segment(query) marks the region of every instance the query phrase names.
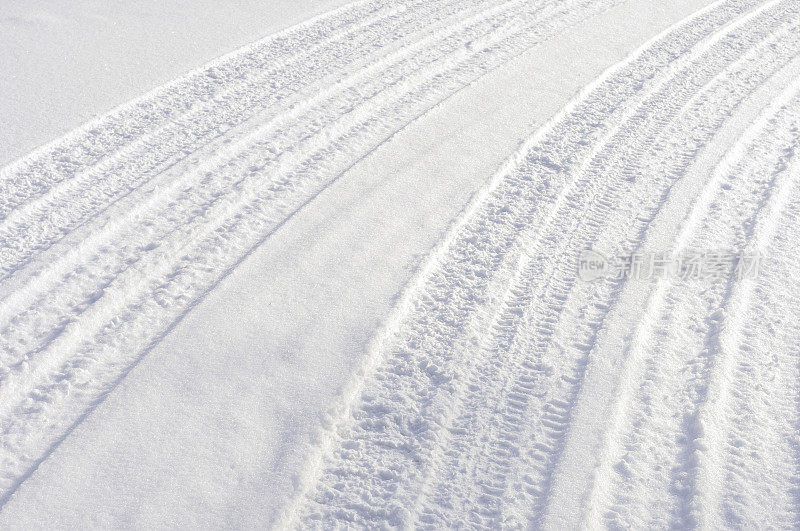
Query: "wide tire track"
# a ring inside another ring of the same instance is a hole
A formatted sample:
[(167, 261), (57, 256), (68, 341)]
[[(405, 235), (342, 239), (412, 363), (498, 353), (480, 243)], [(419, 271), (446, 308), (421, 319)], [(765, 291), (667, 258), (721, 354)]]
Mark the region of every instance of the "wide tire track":
[[(0, 428), (3, 434), (2, 460), (3, 500), (8, 498), (59, 440), (185, 312), (249, 252), (353, 164), (409, 122), (489, 70), (612, 2), (589, 0), (526, 2), (455, 2), (445, 0), (394, 5), (358, 3), (334, 16), (304, 25), (266, 48), (284, 59), (256, 54), (240, 73), (219, 86), (213, 82), (226, 69), (240, 69), (223, 61), (176, 85), (209, 83), (194, 100), (176, 104), (170, 87), (141, 104), (136, 103), (3, 170), (2, 183), (11, 190), (3, 251), (16, 274), (6, 279), (0, 310)], [(139, 151), (152, 149), (154, 140), (193, 123), (202, 116), (197, 135), (180, 136), (142, 166), (129, 168), (126, 162)], [(287, 105), (274, 107), (266, 92), (253, 89), (282, 68), (286, 75)], [(297, 67), (327, 63), (333, 74), (308, 80), (308, 92), (296, 85)], [(325, 35), (328, 42), (305, 53), (295, 48), (316, 32)], [(177, 117), (150, 120), (148, 113), (163, 107), (163, 113)], [(251, 104), (265, 109), (260, 115), (241, 110)], [(127, 177), (106, 170), (117, 163)], [(210, 93), (220, 97), (212, 106), (204, 104)], [(42, 230), (28, 235), (31, 226)]]
[[(366, 382), (350, 416), (345, 416), (318, 482), (307, 504), (303, 523), (332, 518), (364, 524), (388, 520), (397, 524), (496, 526), (542, 525), (543, 513), (559, 505), (549, 494), (565, 432), (582, 429), (569, 423), (593, 345), (619, 289), (618, 283), (576, 284), (574, 269), (579, 250), (595, 243), (611, 254), (636, 251), (671, 187), (744, 99), (799, 53), (795, 27), (798, 8), (789, 2), (774, 2), (748, 13), (757, 3), (721, 2), (657, 41), (587, 95), (539, 137), (511, 171), (501, 173), (483, 199), (457, 227), (426, 268), (374, 355), (385, 362)], [(616, 114), (643, 104), (644, 110), (627, 117), (619, 133), (608, 133)], [(637, 91), (657, 83), (660, 68), (676, 79), (636, 99)], [(678, 67), (688, 50), (721, 29), (694, 58)], [(595, 144), (607, 134), (608, 154)], [(681, 503), (672, 492), (666, 503), (672, 507)]]

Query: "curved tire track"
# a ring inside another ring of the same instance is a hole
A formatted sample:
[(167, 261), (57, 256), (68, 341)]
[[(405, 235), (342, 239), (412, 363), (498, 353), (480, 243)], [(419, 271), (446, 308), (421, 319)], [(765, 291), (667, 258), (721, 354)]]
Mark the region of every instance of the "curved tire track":
[[(603, 516), (579, 504), (563, 504), (552, 483), (567, 477), (562, 466), (580, 466), (575, 460), (559, 465), (565, 437), (585, 427), (571, 418), (588, 364), (605, 362), (592, 358), (592, 349), (620, 290), (618, 283), (576, 284), (574, 266), (579, 250), (595, 244), (612, 255), (636, 251), (672, 187), (745, 99), (798, 54), (797, 7), (789, 2), (719, 2), (657, 40), (599, 84), (535, 139), (509, 171), (502, 172), (483, 198), (458, 225), (424, 271), (374, 355), (384, 362), (363, 385), (360, 397), (334, 434), (334, 442), (304, 509), (303, 525), (333, 519), (347, 523), (475, 527), (560, 525), (559, 510), (585, 515), (588, 526), (599, 522)], [(682, 499), (672, 491), (664, 501), (667, 519)], [(615, 114), (622, 115), (633, 109), (614, 132)], [(697, 43), (702, 43), (693, 56), (689, 52)], [(642, 522), (622, 519), (622, 525)]]
[[(466, 2), (442, 1), (400, 4), (356, 3), (236, 54), (128, 106), (4, 169), (0, 182), (9, 191), (2, 231), (4, 256), (8, 267), (0, 309), (0, 428), (2, 435), (2, 500), (6, 500), (60, 439), (200, 297), (257, 245), (355, 163), (405, 125), (482, 74), (611, 2), (606, 0)], [(278, 106), (258, 85), (280, 70), (285, 76), (286, 103)], [(127, 161), (141, 150), (152, 150), (156, 141), (154, 158), (129, 167)], [(116, 163), (126, 176), (107, 170)], [(303, 67), (317, 75), (306, 80)]]

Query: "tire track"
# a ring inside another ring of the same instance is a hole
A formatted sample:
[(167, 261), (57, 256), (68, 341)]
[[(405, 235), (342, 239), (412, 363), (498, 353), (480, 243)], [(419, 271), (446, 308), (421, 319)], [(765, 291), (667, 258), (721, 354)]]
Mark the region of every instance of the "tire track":
[(781, 221), (781, 229), (765, 250), (766, 261), (753, 289), (750, 307), (745, 315), (747, 322), (742, 333), (743, 343), (734, 350), (737, 359), (728, 407), (721, 411), (727, 428), (720, 460), (726, 466), (720, 470), (722, 491), (717, 496), (718, 506), (709, 508), (709, 519), (720, 520), (731, 526), (746, 527), (758, 526), (764, 514), (774, 514), (776, 527), (790, 528), (797, 527), (800, 520), (800, 508), (797, 501), (798, 469), (798, 443), (797, 436), (799, 423), (798, 355), (800, 348), (800, 330), (797, 326), (798, 296), (786, 286), (796, 284), (798, 201), (794, 191)]
[(246, 83), (250, 76), (263, 72), (264, 65), (279, 62), (286, 56), (297, 56), (297, 48), (306, 49), (313, 47), (313, 43), (347, 33), (363, 19), (369, 20), (385, 3), (370, 0), (354, 2), (266, 38), (242, 49), (226, 55), (193, 72), (122, 106), (108, 114), (39, 149), (0, 170), (0, 196), (4, 202), (3, 219), (15, 208), (49, 190), (52, 184), (72, 178), (75, 174), (116, 155), (134, 139), (139, 139), (150, 131), (163, 126), (173, 119), (208, 108), (208, 104), (221, 91), (225, 93)]
[[(248, 202), (265, 184), (260, 178), (251, 176), (269, 168), (271, 180), (265, 185), (277, 196), (295, 186), (294, 182), (306, 183), (311, 180), (296, 179), (297, 168), (303, 165), (306, 160), (313, 160), (320, 150), (336, 151), (328, 147), (329, 138), (337, 140), (337, 136), (360, 130), (373, 121), (374, 108), (368, 106), (349, 113), (345, 127), (335, 122), (336, 129), (312, 136), (313, 142), (310, 147), (303, 146), (295, 157), (287, 156), (288, 148), (266, 150), (282, 152), (285, 160), (278, 160), (275, 169), (264, 166), (252, 172), (252, 165), (257, 162), (251, 160), (242, 165), (251, 175), (242, 175), (235, 173), (225, 177), (232, 180), (209, 180), (209, 172), (217, 167), (215, 163), (211, 163), (199, 170), (182, 175), (180, 179), (170, 184), (170, 188), (162, 191), (151, 200), (126, 213), (124, 217), (116, 218), (101, 231), (93, 234), (66, 262), (56, 263), (48, 273), (49, 283), (41, 275), (31, 287), (31, 292), (21, 289), (16, 292), (14, 305), (6, 305), (4, 312), (9, 318), (14, 315), (14, 326), (19, 327), (20, 312), (31, 299), (43, 293), (51, 286), (57, 286), (65, 272), (93, 259), (90, 255), (100, 249), (100, 257), (108, 253), (102, 249), (110, 241), (125, 241), (125, 247), (145, 252), (142, 258), (135, 256), (123, 256), (117, 259), (115, 274), (124, 273), (126, 264), (136, 263), (134, 275), (149, 268), (139, 261), (146, 259), (156, 265), (164, 260), (163, 256), (179, 255), (182, 248), (186, 247), (186, 239), (196, 230), (191, 227), (204, 217), (213, 221), (196, 239), (218, 228), (218, 224), (227, 219)], [(159, 228), (154, 218), (146, 224), (159, 230), (163, 227), (168, 233), (143, 234), (141, 243), (137, 242), (137, 224), (143, 216), (162, 219)], [(191, 200), (196, 196), (211, 203), (196, 202), (185, 206), (175, 202), (172, 195), (182, 193)], [(147, 253), (155, 241), (162, 249), (169, 241), (178, 246), (168, 252)], [(42, 307), (47, 308), (54, 306), (40, 300), (30, 306), (39, 320)], [(257, 153), (265, 146), (248, 141), (243, 144)], [(221, 202), (224, 190), (233, 190), (228, 193), (233, 204)], [(228, 160), (239, 156), (240, 151), (238, 145), (232, 150), (235, 155), (222, 158)], [(167, 224), (162, 220), (177, 215), (182, 216), (173, 223)], [(84, 326), (72, 326), (83, 335), (87, 332)], [(210, 208), (224, 211), (226, 215), (215, 215)], [(423, 72), (422, 81), (429, 77), (430, 72)], [(67, 289), (68, 293), (78, 293), (79, 289)], [(286, 144), (294, 143), (294, 138), (288, 137)], [(387, 107), (394, 109), (396, 102), (390, 102)], [(404, 95), (403, 86), (399, 86), (399, 94)], [(273, 128), (271, 123), (265, 129), (272, 132)], [(308, 134), (302, 128), (298, 135)], [(95, 294), (90, 291), (87, 297), (92, 298)], [(386, 98), (386, 90), (379, 92)], [(198, 208), (204, 216), (197, 216)], [(204, 177), (199, 183), (193, 180)], [(287, 131), (278, 129), (285, 136)], [(312, 154), (307, 159), (305, 153)]]
[(187, 172), (177, 171), (135, 204), (110, 219), (3, 301), (3, 359), (0, 386), (0, 425), (3, 435), (4, 500), (9, 496), (70, 424), (76, 421), (187, 308), (247, 253), (347, 168), (399, 128), (486, 71), (605, 4), (578, 0), (565, 4), (508, 2), (480, 12), (466, 12), (464, 21), (356, 72), (357, 83), (346, 80), (287, 117), (267, 123)]
[[(687, 354), (693, 354), (703, 347), (697, 347), (696, 331), (702, 316), (713, 315), (712, 309), (705, 313), (696, 309), (698, 316), (694, 321), (685, 319), (692, 311), (681, 311), (673, 296), (665, 296), (665, 286), (674, 285), (667, 280), (661, 283), (648, 304), (647, 312), (641, 320), (639, 329), (634, 332), (629, 358), (634, 357), (646, 373), (636, 377), (625, 372), (620, 380), (629, 385), (628, 392), (617, 394), (638, 402), (636, 409), (628, 402), (619, 402), (618, 411), (624, 412), (628, 420), (618, 420), (615, 429), (607, 434), (605, 461), (598, 470), (595, 482), (608, 488), (616, 483), (615, 505), (607, 515), (612, 525), (630, 525), (631, 519), (653, 515), (653, 507), (662, 504), (672, 496), (685, 497), (686, 473), (681, 463), (685, 462), (687, 449), (679, 450), (675, 445), (691, 436), (692, 428), (684, 412), (691, 409), (692, 397), (705, 379), (698, 371), (700, 360), (687, 361)], [(705, 290), (703, 282), (687, 286), (676, 281), (675, 289), (680, 295), (694, 297), (683, 305), (689, 308), (706, 308), (699, 299)], [(657, 471), (664, 463), (677, 463), (672, 476)], [(692, 248), (709, 249), (729, 248), (718, 242), (699, 244)], [(674, 516), (685, 525), (692, 520), (682, 509)], [(671, 335), (669, 330), (685, 330), (670, 343), (662, 339)], [(602, 505), (595, 505), (593, 519), (601, 519)], [(669, 480), (660, 490), (654, 492), (654, 482)], [(669, 317), (676, 314), (684, 322), (669, 324)], [(654, 309), (659, 307), (656, 301), (667, 297), (660, 314)], [(608, 496), (595, 493), (594, 504)], [(628, 434), (625, 444), (618, 430), (623, 430), (622, 426), (626, 426), (623, 432)], [(642, 492), (648, 492), (656, 499), (644, 499)], [(684, 241), (674, 252), (678, 253), (687, 246)], [(639, 525), (652, 525), (652, 522), (634, 520)], [(734, 154), (739, 149), (740, 143), (733, 150)], [(702, 197), (698, 205), (705, 203)], [(634, 490), (637, 481), (639, 490)]]
[[(648, 369), (650, 377), (644, 379), (636, 373), (651, 364), (650, 359), (658, 359), (657, 366), (672, 367), (678, 366), (675, 362), (663, 361), (666, 355), (662, 350), (659, 354), (644, 355), (635, 353), (647, 341), (648, 333), (641, 332), (657, 320), (657, 316), (647, 313), (641, 320), (640, 330), (634, 330), (625, 342), (631, 341), (630, 351), (623, 354), (627, 360), (624, 371), (619, 380), (623, 387), (615, 392), (618, 400), (615, 412), (609, 412), (610, 423), (605, 438), (604, 448), (600, 452), (602, 456), (593, 480), (596, 486), (589, 499), (590, 509), (588, 521), (600, 521), (605, 503), (599, 500), (608, 500), (609, 492), (615, 482), (613, 478), (633, 473), (634, 464), (628, 456), (635, 450), (644, 454), (646, 459), (655, 460), (659, 463), (668, 463), (678, 458), (673, 454), (664, 455), (665, 449), (674, 448), (673, 439), (665, 438), (657, 441), (653, 433), (659, 433), (655, 428), (647, 428), (644, 423), (658, 414), (658, 410), (652, 405), (654, 392), (659, 396), (658, 402), (669, 402), (673, 397), (666, 383), (654, 376), (653, 369)], [(670, 478), (659, 474), (655, 477), (648, 476), (641, 485), (642, 490), (636, 495), (629, 493), (623, 495), (619, 492), (613, 495), (618, 496), (615, 508), (622, 514), (616, 516), (629, 524), (618, 525), (631, 525), (630, 516), (639, 510), (640, 516), (653, 517), (655, 506), (664, 508), (654, 513), (661, 515), (674, 503), (676, 492), (668, 486), (656, 488), (662, 481)], [(659, 223), (667, 228), (660, 228), (647, 238), (655, 242), (667, 243), (669, 227), (673, 224), (671, 218), (675, 217), (674, 210), (683, 208), (682, 204), (694, 198), (687, 195), (682, 201), (675, 202), (675, 206), (660, 215), (664, 221)], [(745, 79), (758, 79), (759, 76), (751, 76), (744, 71), (727, 72), (728, 82), (717, 83), (717, 93), (724, 95), (732, 91), (730, 80)], [(632, 424), (650, 444), (645, 451), (641, 446), (643, 442), (635, 443), (629, 441), (623, 446), (619, 434), (621, 430), (633, 430)], [(648, 407), (635, 419), (629, 419), (627, 403), (635, 392), (642, 392), (643, 407)], [(763, 81), (773, 67), (761, 68), (760, 63), (770, 64), (761, 51), (754, 50), (750, 55), (750, 70), (760, 71), (764, 74)], [(601, 332), (613, 338), (628, 333), (619, 328), (628, 326), (624, 320), (615, 328)], [(602, 358), (610, 357), (612, 349), (622, 348), (618, 342), (609, 344), (604, 350), (599, 350), (596, 355)], [(623, 305), (638, 308), (639, 302), (633, 302), (638, 297), (643, 305), (644, 298), (629, 295), (622, 297)], [(644, 296), (649, 290), (647, 283), (634, 283), (633, 292), (639, 291)], [(650, 252), (666, 250), (661, 243), (646, 247)], [(682, 133), (694, 139), (698, 138), (691, 127)], [(766, 40), (760, 47), (770, 49), (777, 44)], [(664, 343), (665, 331), (655, 336), (657, 342)], [(655, 525), (651, 522), (636, 520), (638, 525)], [(713, 150), (713, 143), (704, 145), (703, 150)], [(637, 314), (629, 312), (629, 319), (640, 319)], [(642, 381), (647, 382), (641, 391), (637, 390)], [(692, 329), (686, 323), (681, 329)], [(730, 114), (730, 111), (721, 111), (720, 114)], [(698, 116), (703, 116), (698, 105)], [(697, 167), (702, 172), (703, 164)], [(646, 500), (642, 496), (653, 496)], [(756, 86), (751, 86), (749, 90), (753, 90)], [(678, 478), (669, 481), (677, 482)], [(714, 122), (706, 116), (709, 122)], [(705, 178), (701, 175), (697, 178)]]
[[(481, 384), (474, 383), (464, 417), (452, 431), (471, 436), (465, 447), (492, 452), (483, 481), (476, 481), (473, 470), (469, 481), (463, 480), (463, 485), (490, 485), (489, 489), (519, 498), (517, 513), (528, 507), (538, 507), (534, 514), (540, 514), (549, 481), (546, 463), (549, 455), (556, 455), (567, 424), (569, 405), (573, 403), (577, 389), (585, 366), (585, 346), (592, 344), (598, 324), (577, 319), (580, 308), (569, 308), (569, 301), (576, 290), (571, 280), (575, 276), (571, 263), (549, 263), (545, 257), (562, 257), (574, 255), (592, 240), (577, 241), (580, 225), (589, 225), (590, 231), (607, 225), (608, 206), (614, 204), (614, 194), (599, 194), (597, 183), (588, 180), (572, 187), (583, 193), (571, 199), (572, 212), (583, 210), (583, 214), (572, 216), (581, 223), (568, 228), (569, 219), (562, 219), (549, 234), (537, 236), (538, 247), (524, 244), (529, 256), (537, 257), (526, 273), (517, 277), (522, 285), (512, 285), (507, 291), (517, 295), (499, 320), (505, 333), (493, 341), (494, 348), (481, 358), (486, 367), (477, 373)], [(628, 160), (625, 151), (640, 152), (643, 145), (656, 145), (653, 132), (636, 130), (643, 125), (664, 128), (671, 121), (664, 118), (674, 112), (656, 108), (650, 102), (645, 111), (636, 108), (600, 142), (587, 163), (575, 173), (583, 178), (630, 173), (629, 163), (617, 170), (612, 167)], [(545, 395), (545, 390), (533, 388), (533, 381), (548, 379), (542, 374), (552, 370), (562, 373), (564, 392), (551, 400), (540, 404), (537, 395)], [(648, 98), (657, 99), (678, 91), (667, 83), (673, 78), (668, 77), (648, 91)], [(485, 407), (487, 389), (502, 389), (507, 399), (496, 400), (502, 407)], [(506, 422), (503, 429), (497, 428), (491, 418), (504, 418), (503, 407), (514, 407), (519, 417)], [(438, 497), (429, 509), (430, 513), (436, 512), (438, 506), (452, 504), (452, 496)], [(512, 472), (517, 478), (513, 489), (493, 478), (504, 478)], [(459, 482), (449, 473), (441, 486), (446, 491)], [(444, 470), (458, 470), (458, 463), (470, 460), (459, 455)], [(661, 120), (642, 120), (639, 113), (661, 116)], [(548, 306), (531, 301), (559, 301), (560, 305)], [(525, 446), (538, 448), (523, 459)], [(530, 400), (538, 404), (523, 417)], [(669, 73), (675, 78), (680, 71), (676, 63)], [(625, 142), (640, 142), (637, 148), (625, 148)], [(508, 449), (509, 459), (500, 459), (497, 455)], [(520, 496), (515, 493), (534, 491), (537, 496)], [(602, 317), (601, 308), (595, 308), (594, 319)], [(477, 413), (485, 412), (484, 420), (476, 420)], [(487, 380), (487, 372), (500, 379)], [(500, 521), (509, 524), (509, 518), (501, 516)], [(558, 356), (571, 362), (559, 363)], [(511, 500), (504, 500), (503, 506), (512, 504)], [(496, 465), (504, 469), (502, 473), (495, 470)], [(577, 300), (587, 299), (583, 292)], [(601, 214), (590, 214), (600, 208)], [(537, 231), (546, 231), (538, 224)], [(559, 236), (559, 231), (570, 236)]]
[[(353, 27), (331, 37), (328, 43), (320, 43), (303, 52), (294, 51), (290, 58), (253, 66), (260, 72), (241, 86), (235, 85), (228, 90), (191, 107), (188, 112), (125, 146), (122, 151), (66, 181), (58, 183), (37, 199), (11, 211), (0, 224), (0, 239), (5, 277), (25, 266), (29, 260), (66, 236), (73, 230), (107, 210), (109, 204), (160, 177), (177, 163), (188, 158), (209, 157), (202, 149), (215, 139), (247, 136), (247, 120), (260, 122), (281, 119), (307, 106), (306, 92), (311, 91), (311, 100), (321, 93), (331, 96), (329, 86), (347, 87), (354, 67), (364, 73), (370, 65), (381, 64), (382, 52), (415, 35), (425, 38), (428, 26), (433, 25), (433, 33), (447, 26), (459, 10), (466, 14), (470, 3), (445, 2), (435, 3), (417, 1), (368, 17)], [(361, 65), (365, 49), (379, 50), (372, 59)], [(314, 92), (314, 87), (337, 75), (340, 80)], [(16, 174), (9, 183), (27, 183), (26, 176)], [(262, 91), (263, 84), (270, 84), (271, 91)], [(435, 22), (440, 17), (446, 17), (442, 22)], [(115, 179), (105, 178), (112, 173)]]
[[(591, 145), (597, 134), (576, 128), (549, 142), (541, 140), (541, 152), (528, 153), (524, 163), (513, 173), (505, 174), (476, 213), (467, 219), (445, 249), (446, 263), (426, 270), (426, 283), (417, 295), (402, 306), (412, 315), (395, 326), (399, 337), (391, 338), (387, 362), (369, 383), (347, 425), (342, 427), (338, 446), (320, 481), (307, 509), (305, 524), (324, 517), (368, 525), (387, 519), (397, 525), (411, 525), (416, 516), (407, 509), (419, 504), (420, 497), (429, 495), (428, 481), (443, 451), (458, 461), (459, 448), (448, 447), (448, 427), (458, 413), (460, 397), (468, 391), (472, 357), (488, 329), (500, 336), (491, 352), (504, 352), (521, 335), (513, 321), (534, 297), (526, 296), (526, 290), (509, 285), (509, 279), (526, 277), (513, 271), (517, 264), (524, 271), (526, 264), (516, 234), (537, 219), (517, 211), (518, 205), (531, 206), (547, 202), (547, 178), (532, 179), (531, 175), (567, 173), (576, 156), (564, 157), (568, 163), (559, 164), (558, 149), (570, 145), (571, 134), (580, 139), (574, 145)], [(509, 520), (493, 509), (506, 487), (485, 481), (478, 496), (455, 494), (476, 503), (460, 506), (438, 499), (421, 514), (421, 523), (432, 525), (479, 525), (519, 524), (518, 514)], [(512, 389), (508, 403), (516, 409), (504, 419), (514, 428), (520, 427), (519, 401), (532, 394), (534, 379), (529, 372)], [(517, 456), (504, 433), (493, 448), (482, 438), (480, 448), (467, 444), (474, 456), (486, 451), (488, 460), (507, 470), (503, 453)], [(743, 13), (746, 4), (725, 4), (717, 11), (709, 10), (705, 20), (712, 29), (727, 8), (732, 16)], [(472, 392), (493, 403), (494, 395), (483, 374), (477, 374)], [(559, 400), (543, 419), (552, 423), (564, 422), (565, 401)], [(554, 310), (561, 312), (565, 289), (554, 282), (554, 293), (546, 295), (557, 302)], [(452, 482), (454, 489), (473, 488), (475, 484), (454, 482), (452, 474), (444, 475), (443, 482)], [(734, 61), (740, 51), (732, 41), (727, 51), (726, 61)], [(467, 459), (457, 473), (473, 474), (474, 460)], [(613, 195), (601, 205), (607, 213), (619, 198)], [(508, 304), (506, 316), (499, 309), (508, 296), (521, 298)], [(555, 317), (546, 315), (537, 322), (547, 328)], [(580, 373), (565, 371), (564, 378), (580, 381)], [(604, 93), (603, 102), (613, 109), (615, 98)], [(636, 76), (626, 71), (624, 76), (635, 86)], [(598, 125), (608, 120), (589, 114)], [(504, 475), (488, 473), (487, 477), (503, 479)], [(503, 410), (492, 410), (487, 416), (503, 414)], [(455, 428), (456, 435), (463, 435), (467, 429)], [(561, 225), (561, 236), (571, 233)], [(505, 374), (503, 367), (494, 369), (497, 374)], [(512, 331), (508, 338), (499, 329)], [(541, 373), (540, 366), (527, 367)], [(373, 476), (363, 470), (378, 470)], [(757, 31), (752, 45), (759, 43)], [(698, 27), (691, 27), (686, 32), (698, 31)], [(503, 363), (486, 355), (493, 363)], [(542, 346), (552, 345), (545, 339)]]
[[(719, 512), (725, 486), (719, 481), (721, 469), (731, 469), (730, 461), (725, 458), (726, 439), (735, 425), (727, 422), (726, 413), (732, 411), (735, 417), (747, 411), (745, 400), (737, 400), (741, 408), (737, 411), (731, 409), (731, 402), (749, 387), (745, 382), (752, 377), (751, 356), (756, 353), (747, 347), (744, 335), (745, 322), (743, 318), (752, 302), (755, 283), (752, 279), (741, 279), (732, 275), (717, 307), (720, 313), (719, 324), (713, 323), (708, 332), (707, 342), (711, 356), (708, 383), (695, 417), (697, 437), (692, 441), (693, 461), (697, 466), (693, 508), (696, 513), (695, 519), (702, 525), (724, 525), (726, 518)], [(783, 103), (782, 111), (793, 111), (789, 125), (781, 122), (781, 127), (768, 132), (769, 141), (779, 144), (768, 151), (779, 155), (771, 176), (766, 197), (757, 193), (744, 197), (748, 200), (756, 199), (757, 208), (754, 215), (742, 224), (745, 237), (739, 247), (763, 253), (774, 239), (787, 204), (797, 192), (797, 179), (800, 168), (794, 154), (800, 147), (797, 134), (800, 129), (800, 84), (795, 84), (776, 102)], [(783, 500), (784, 511), (794, 503), (790, 500)], [(757, 424), (759, 419), (749, 419), (748, 425)], [(738, 213), (746, 210), (740, 207), (729, 211)], [(731, 522), (742, 524), (741, 517)], [(780, 490), (775, 490), (770, 496), (775, 497)], [(768, 505), (779, 505), (772, 499)], [(736, 513), (729, 509), (728, 514)]]
[[(291, 134), (287, 128), (303, 116), (299, 113), (283, 118), (279, 123), (269, 122), (257, 130), (251, 139), (244, 140), (216, 158), (204, 162), (200, 167), (181, 175), (152, 197), (107, 225), (82, 243), (83, 248), (73, 253), (68, 261), (57, 262), (48, 272), (49, 282), (40, 275), (30, 291), (18, 290), (4, 308), (7, 319), (17, 315), (36, 297), (58, 283), (64, 272), (75, 268), (108, 242), (113, 240), (132, 241), (127, 231), (134, 232), (131, 228), (144, 215), (159, 216), (158, 209), (175, 210), (175, 198), (186, 191), (214, 199), (237, 183), (238, 188), (227, 193), (234, 202), (247, 203), (241, 198), (242, 191), (248, 182), (250, 191), (265, 185), (259, 174), (270, 171), (266, 184), (277, 188), (286, 187), (291, 179), (285, 176), (305, 162), (306, 152), (312, 160), (316, 152), (327, 147), (328, 143), (349, 130), (357, 130), (360, 123), (371, 118), (372, 107), (359, 108), (357, 116), (347, 118), (345, 125), (341, 125), (334, 114), (332, 120), (316, 131), (309, 132), (303, 121)], [(189, 223), (194, 215), (191, 209), (206, 209), (209, 205), (199, 202), (179, 209), (190, 218), (180, 220), (170, 226), (179, 227)], [(232, 175), (226, 177), (234, 182), (222, 180), (216, 182), (209, 180), (209, 173), (229, 165), (233, 167)], [(283, 160), (277, 157), (266, 160), (251, 158), (241, 162), (235, 159), (261, 151), (282, 154)], [(385, 95), (386, 86), (380, 84), (363, 99), (367, 104), (377, 94)], [(309, 103), (310, 120), (319, 120), (319, 108)], [(402, 97), (404, 86), (394, 86), (392, 80), (385, 84)], [(145, 250), (153, 239), (163, 240), (163, 236), (156, 238), (148, 235), (140, 246)], [(316, 103), (339, 105), (337, 101), (322, 97)], [(423, 71), (419, 78), (423, 81), (439, 71)], [(375, 71), (359, 77), (369, 82), (379, 73)], [(391, 80), (405, 79), (405, 71), (392, 76)], [(299, 142), (302, 148), (293, 150), (288, 147)], [(277, 140), (268, 136), (277, 134), (281, 143), (276, 146)], [(225, 217), (206, 216), (222, 221)], [(245, 175), (234, 173), (245, 169)], [(30, 307), (41, 307), (40, 302)], [(331, 91), (335, 95), (339, 93), (338, 89)], [(137, 260), (134, 256), (127, 261)], [(254, 169), (255, 164), (261, 165)]]

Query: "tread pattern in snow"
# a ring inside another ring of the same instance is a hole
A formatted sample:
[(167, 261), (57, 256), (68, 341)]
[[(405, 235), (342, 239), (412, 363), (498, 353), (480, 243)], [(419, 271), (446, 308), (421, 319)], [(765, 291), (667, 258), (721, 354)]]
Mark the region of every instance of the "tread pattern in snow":
[[(577, 281), (576, 266), (580, 250), (592, 248), (608, 256), (626, 256), (652, 246), (662, 251), (764, 247), (789, 227), (788, 205), (795, 186), (791, 161), (797, 140), (795, 85), (765, 113), (769, 128), (731, 119), (765, 104), (757, 95), (768, 84), (772, 98), (800, 73), (800, 6), (795, 2), (718, 1), (658, 37), (600, 79), (531, 140), (451, 231), (407, 294), (373, 354), (376, 366), (359, 384), (353, 403), (344, 407), (295, 514), (303, 527), (332, 522), (368, 527), (381, 524), (415, 527), (574, 527), (601, 523), (614, 527), (757, 524), (768, 506), (787, 525), (796, 525), (796, 470), (763, 474), (781, 460), (796, 462), (797, 395), (771, 399), (757, 373), (793, 380), (798, 360), (787, 353), (796, 348), (797, 327), (786, 322), (780, 361), (752, 362), (755, 340), (774, 342), (768, 318), (739, 318), (760, 288), (735, 279), (706, 286), (669, 279), (653, 283), (604, 279), (591, 283)], [(669, 201), (683, 179), (708, 181), (693, 211), (680, 213), (686, 202)], [(770, 454), (757, 435), (761, 423), (769, 423), (778, 452)], [(722, 131), (738, 139), (725, 156), (712, 156), (725, 141)], [(623, 321), (628, 300), (642, 301), (642, 310)], [(773, 294), (771, 303), (781, 308), (794, 299)], [(755, 461), (742, 458), (748, 444), (757, 449)], [(696, 164), (709, 162), (717, 169), (710, 175)], [(610, 347), (624, 333), (624, 350)], [(767, 413), (768, 405), (780, 402), (780, 410)], [(780, 503), (767, 493), (783, 492)], [(683, 214), (686, 221), (663, 223)], [(759, 283), (776, 279), (767, 273)]]
[(4, 502), (64, 435), (180, 317), (251, 250), (361, 158), (414, 119), (488, 71), (618, 0), (410, 0), (398, 2), (370, 0), (355, 2), (236, 52), (118, 109), (59, 140), (0, 170), (0, 463), (0, 503)]

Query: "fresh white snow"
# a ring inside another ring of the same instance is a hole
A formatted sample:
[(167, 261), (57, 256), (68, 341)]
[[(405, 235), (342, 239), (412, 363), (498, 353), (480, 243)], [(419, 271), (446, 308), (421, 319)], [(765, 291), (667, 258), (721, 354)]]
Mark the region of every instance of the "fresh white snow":
[[(681, 0), (664, 5), (650, 0), (363, 0), (312, 18), (320, 6), (209, 8), (207, 21), (159, 41), (174, 49), (208, 31), (214, 36), (205, 50), (163, 61), (133, 88), (139, 94), (169, 74), (178, 78), (57, 139), (63, 129), (136, 95), (119, 90), (92, 105), (87, 95), (59, 117), (2, 130), (17, 151), (52, 141), (0, 170), (0, 524), (4, 527), (543, 527), (795, 527), (798, 522), (798, 350), (797, 281), (798, 165), (794, 158), (800, 131), (800, 8), (796, 0)], [(678, 256), (697, 251), (759, 254), (764, 259), (758, 275), (579, 279), (577, 258), (588, 248), (607, 257)], [(230, 23), (271, 9), (290, 14), (268, 24), (252, 16), (239, 33), (205, 28), (215, 18)], [(209, 54), (305, 19), (300, 23), (194, 70)], [(25, 105), (7, 103), (17, 125), (25, 123)], [(19, 78), (36, 79), (36, 68), (23, 60)], [(137, 18), (122, 14), (132, 43)], [(88, 3), (74, 8), (81, 18), (94, 11)], [(23, 93), (25, 84), (8, 77), (11, 90)], [(42, 12), (15, 6), (23, 19)], [(86, 71), (66, 68), (78, 83)]]
[(0, 124), (0, 164), (4, 164), (98, 116), (228, 52), (344, 4), (348, 0), (189, 0), (117, 2), (98, 0), (3, 0), (0, 4)]

